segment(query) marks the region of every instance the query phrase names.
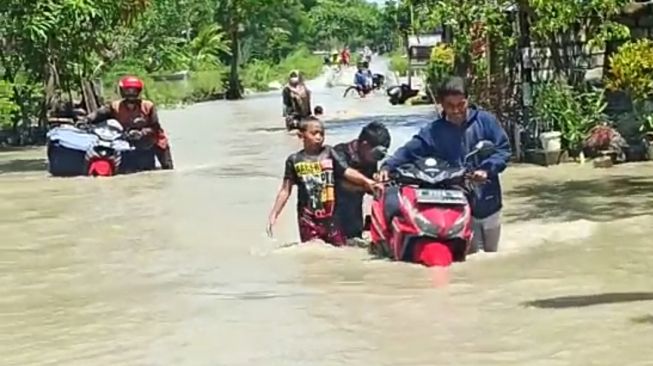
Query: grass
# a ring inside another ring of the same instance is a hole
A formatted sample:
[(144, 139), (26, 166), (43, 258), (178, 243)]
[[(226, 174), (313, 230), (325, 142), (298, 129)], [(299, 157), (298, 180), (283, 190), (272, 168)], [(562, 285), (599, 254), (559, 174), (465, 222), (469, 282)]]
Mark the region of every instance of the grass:
[(320, 75), (323, 69), (323, 61), (321, 56), (315, 55), (306, 48), (301, 48), (288, 56), (278, 64), (274, 65), (269, 62), (265, 61), (256, 60), (245, 67), (241, 75), (242, 81), (245, 88), (251, 89), (257, 91), (262, 91), (269, 90), (269, 83), (276, 82), (283, 84), (287, 79), (289, 73), (293, 70), (300, 70), (303, 74), (305, 79), (312, 79)]

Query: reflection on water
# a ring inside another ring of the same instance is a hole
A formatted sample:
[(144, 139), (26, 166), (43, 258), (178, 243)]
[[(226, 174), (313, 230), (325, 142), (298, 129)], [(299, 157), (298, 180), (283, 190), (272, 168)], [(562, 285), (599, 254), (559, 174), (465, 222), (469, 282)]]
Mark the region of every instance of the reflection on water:
[[(1, 365), (398, 365), (650, 365), (653, 327), (644, 326), (652, 304), (647, 301), (651, 289), (651, 225), (650, 164), (625, 165), (606, 170), (570, 165), (551, 168), (511, 167), (505, 175), (506, 221), (500, 254), (479, 254), (453, 268), (450, 286), (434, 290), (430, 271), (420, 267), (371, 259), (363, 249), (292, 244), (298, 240), (292, 201), (277, 226), (275, 241), (265, 238), (265, 220), (281, 178), (285, 156), (301, 146), (297, 138), (284, 132), (277, 93), (233, 103), (208, 103), (161, 114), (170, 133), (178, 170), (102, 179), (53, 179), (30, 163), (30, 169), (18, 169), (13, 162), (43, 158), (43, 151), (1, 153), (0, 166), (0, 348)], [(393, 150), (432, 118), (432, 108), (392, 107), (381, 96), (368, 99), (341, 98), (342, 89), (328, 90), (313, 84), (317, 100), (327, 111), (327, 139), (330, 144), (354, 138), (367, 121), (380, 118), (393, 130)], [(602, 300), (603, 306), (578, 306)], [(540, 307), (522, 305), (533, 301)]]

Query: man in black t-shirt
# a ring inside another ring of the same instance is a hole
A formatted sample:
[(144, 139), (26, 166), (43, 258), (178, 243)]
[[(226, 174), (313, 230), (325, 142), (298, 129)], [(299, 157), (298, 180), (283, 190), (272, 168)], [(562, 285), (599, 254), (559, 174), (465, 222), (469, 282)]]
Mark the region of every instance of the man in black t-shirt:
[[(385, 125), (379, 122), (371, 122), (362, 129), (358, 139), (345, 143), (338, 144), (334, 148), (338, 154), (344, 158), (348, 166), (359, 171), (366, 177), (371, 179), (377, 171), (378, 163), (371, 151), (378, 146), (389, 148), (391, 140), (390, 134)], [(358, 187), (352, 185), (345, 181), (336, 181), (336, 220), (348, 239), (361, 237), (364, 224), (363, 212), (362, 208), (365, 191)]]

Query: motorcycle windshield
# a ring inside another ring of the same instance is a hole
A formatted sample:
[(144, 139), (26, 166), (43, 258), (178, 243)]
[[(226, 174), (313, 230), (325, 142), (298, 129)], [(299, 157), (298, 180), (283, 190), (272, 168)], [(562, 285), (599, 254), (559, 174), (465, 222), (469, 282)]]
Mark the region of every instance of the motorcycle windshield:
[(418, 163), (405, 165), (398, 168), (395, 178), (400, 184), (406, 184), (430, 187), (446, 186), (460, 182), (464, 177), (467, 170), (463, 167), (450, 166), (446, 164), (439, 164), (432, 166), (427, 166)]

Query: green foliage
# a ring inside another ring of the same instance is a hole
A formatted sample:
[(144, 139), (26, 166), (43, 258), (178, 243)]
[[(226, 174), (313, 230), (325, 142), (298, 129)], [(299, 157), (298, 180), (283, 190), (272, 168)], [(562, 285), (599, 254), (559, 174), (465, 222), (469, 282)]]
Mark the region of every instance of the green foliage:
[[(653, 117), (650, 99), (653, 94), (653, 42), (647, 39), (644, 39), (633, 42), (626, 42), (611, 58), (609, 75), (606, 80), (606, 87), (611, 90), (619, 90), (627, 92), (633, 101), (633, 113), (629, 118), (640, 127), (637, 129), (641, 132), (653, 131)], [(627, 128), (626, 135), (635, 135), (634, 128)], [(625, 126), (633, 127), (632, 124), (626, 123)]]
[(548, 126), (550, 130), (554, 130), (562, 132), (563, 147), (570, 151), (579, 151), (589, 130), (605, 119), (604, 112), (606, 105), (603, 92), (591, 91), (579, 91), (564, 83), (557, 82), (539, 84), (534, 91), (534, 104), (533, 108), (534, 116), (540, 124)]
[(474, 62), (483, 62), (483, 52), (479, 52), (478, 41), (484, 41), (489, 38), (494, 40), (493, 46), (499, 56), (516, 42), (510, 31), (509, 19), (503, 10), (513, 3), (507, 0), (501, 0), (496, 2), (476, 1), (449, 1), (423, 0), (414, 5), (419, 27), (418, 31), (428, 31), (440, 26), (444, 26), (450, 29), (453, 35), (452, 46), (456, 56), (456, 73), (462, 76), (470, 74), (483, 78), (479, 73), (487, 70), (482, 67), (474, 67)]
[(12, 85), (4, 81), (0, 80), (0, 128), (7, 127), (11, 125), (12, 121), (12, 117), (19, 109), (17, 105), (13, 101), (14, 95)]
[(389, 57), (390, 58), (389, 63), (389, 70), (396, 72), (400, 76), (406, 76), (408, 72), (408, 68), (409, 64), (407, 56), (404, 52), (396, 51), (391, 53)]
[(428, 66), (426, 71), (427, 83), (430, 87), (432, 93), (434, 93), (439, 83), (447, 77), (452, 75), (454, 71), (455, 57), (454, 49), (445, 44), (440, 44), (435, 47), (432, 50)]
[[(245, 86), (258, 90), (266, 88), (269, 81), (284, 81), (290, 69), (301, 69), (308, 79), (316, 76), (322, 71), (322, 60), (308, 51), (327, 45), (371, 45), (376, 42), (396, 47), (405, 13), (399, 17), (394, 5), (382, 9), (363, 0), (40, 0), (4, 0), (0, 9), (0, 70), (3, 91), (0, 95), (0, 117), (5, 125), (10, 120), (16, 126), (44, 120), (51, 102), (59, 99), (78, 98), (81, 81), (100, 78), (104, 83), (108, 98), (113, 97), (115, 82), (121, 76), (129, 74), (142, 77), (146, 83), (147, 96), (156, 102), (167, 105), (215, 98), (223, 94), (223, 80), (229, 71), (229, 86), (238, 86), (239, 72), (244, 71)], [(189, 70), (191, 78), (184, 82), (155, 82), (151, 76), (175, 73)], [(11, 85), (11, 93), (7, 94), (5, 85)]]
[(313, 38), (318, 45), (325, 48), (331, 48), (338, 45), (362, 46), (369, 42), (376, 36), (376, 32), (380, 25), (381, 16), (381, 12), (378, 7), (364, 0), (319, 0), (316, 6), (308, 13), (312, 23)]
[(285, 83), (289, 74), (293, 70), (300, 70), (306, 79), (312, 79), (319, 75), (323, 70), (322, 59), (320, 56), (314, 55), (306, 48), (302, 48), (292, 53), (278, 64), (275, 65), (270, 62), (260, 60), (256, 60), (246, 66), (243, 78), (243, 82), (246, 88), (262, 91), (267, 90), (271, 82)]
[(269, 83), (275, 79), (276, 74), (273, 69), (274, 65), (269, 62), (256, 60), (246, 66), (243, 78), (244, 87), (255, 89), (253, 90), (267, 90)]
[(568, 32), (576, 32), (581, 31), (587, 34), (592, 44), (596, 46), (603, 46), (607, 40), (624, 39), (630, 34), (627, 27), (614, 21), (615, 16), (621, 13), (623, 7), (631, 0), (603, 0), (579, 1), (532, 0), (527, 1), (533, 18), (531, 26), (533, 37), (550, 42), (552, 35)]
[(628, 92), (635, 101), (643, 101), (653, 95), (653, 42), (647, 39), (643, 39), (633, 42), (629, 42), (620, 47), (619, 51), (611, 57), (611, 67), (607, 81), (607, 87), (613, 90), (623, 90)]

